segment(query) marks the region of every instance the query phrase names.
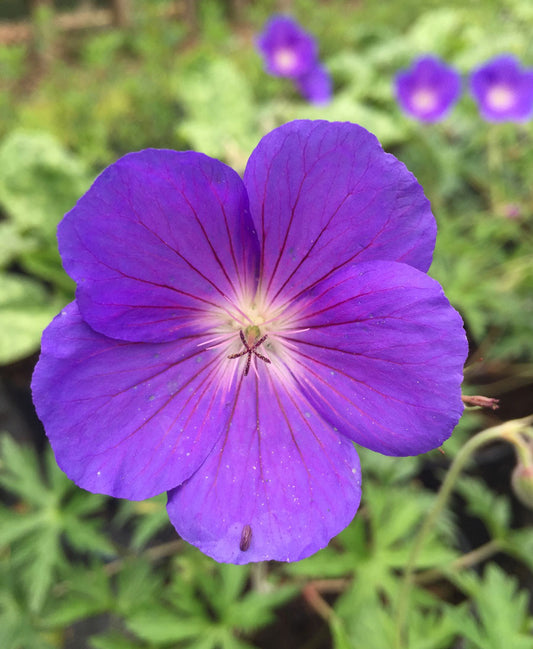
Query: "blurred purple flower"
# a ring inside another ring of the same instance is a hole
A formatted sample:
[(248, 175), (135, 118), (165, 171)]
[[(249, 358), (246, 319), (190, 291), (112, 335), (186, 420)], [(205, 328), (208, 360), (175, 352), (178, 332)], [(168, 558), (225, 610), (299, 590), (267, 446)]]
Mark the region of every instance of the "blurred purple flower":
[(301, 560), (323, 547), (352, 520), (360, 500), (360, 468), (353, 442), (392, 456), (420, 454), (439, 446), (450, 434), (462, 412), (460, 385), (467, 346), (461, 320), (435, 281), (427, 276), (437, 230), (428, 202), (415, 178), (364, 129), (349, 123), (295, 121), (264, 136), (251, 156), (242, 180), (230, 167), (199, 153), (151, 149), (127, 155), (105, 170), (59, 225), (58, 236), (64, 267), (77, 283), (76, 301), (67, 306), (46, 329), (32, 384), (35, 405), (61, 467), (81, 488), (137, 501), (168, 490), (168, 514), (180, 535), (218, 561), (240, 563), (270, 559)]
[(433, 122), (443, 119), (451, 109), (458, 99), (461, 92), (461, 81), (459, 73), (434, 56), (425, 56), (416, 60), (411, 69), (397, 73), (395, 80), (397, 101), (403, 110), (411, 116), (422, 121)]
[(522, 68), (519, 61), (513, 56), (504, 54), (494, 58), (475, 69), (472, 73), (470, 79), (470, 90), (478, 105), (481, 114), (484, 119), (491, 122), (508, 121), (526, 121), (533, 115), (533, 70)]
[(272, 75), (291, 78), (304, 97), (313, 103), (322, 104), (327, 103), (331, 98), (331, 78), (325, 67), (320, 64), (318, 57), (318, 46), (313, 36), (308, 33), (295, 21), (289, 17), (277, 15), (271, 18), (266, 25), (264, 30), (257, 40), (257, 45), (264, 59), (266, 71)]
[(325, 67), (320, 64), (316, 64), (308, 73), (296, 79), (295, 82), (302, 95), (312, 103), (317, 104), (326, 104), (331, 100), (332, 90), (332, 85), (330, 76)]
[(318, 61), (318, 49), (315, 39), (308, 33), (295, 21), (289, 17), (276, 15), (268, 21), (263, 32), (257, 39), (258, 46), (264, 58), (266, 71), (275, 76), (289, 77), (294, 79), (306, 74), (311, 71)]

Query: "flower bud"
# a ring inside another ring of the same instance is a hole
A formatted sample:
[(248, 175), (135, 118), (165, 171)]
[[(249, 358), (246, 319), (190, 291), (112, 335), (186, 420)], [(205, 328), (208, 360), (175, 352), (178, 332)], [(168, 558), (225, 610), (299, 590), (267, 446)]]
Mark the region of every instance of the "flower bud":
[(526, 465), (519, 461), (512, 474), (511, 483), (515, 494), (522, 504), (533, 510), (533, 464), (528, 464)]

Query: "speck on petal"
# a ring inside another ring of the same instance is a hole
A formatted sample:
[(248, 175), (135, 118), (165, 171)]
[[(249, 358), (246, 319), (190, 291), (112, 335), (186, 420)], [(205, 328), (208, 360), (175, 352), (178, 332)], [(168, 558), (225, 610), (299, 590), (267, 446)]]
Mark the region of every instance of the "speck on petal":
[(37, 412), (44, 425), (59, 465), (72, 480), (89, 491), (136, 500), (147, 498), (176, 486), (191, 475), (207, 456), (223, 428), (227, 394), (218, 389), (220, 376), (217, 371), (220, 361), (216, 351), (198, 347), (199, 337), (170, 343), (144, 344), (113, 340), (93, 331), (81, 319), (76, 303), (71, 303), (57, 316), (44, 333), (41, 356), (35, 370), (32, 383), (33, 397)]
[(353, 124), (303, 120), (291, 122), (274, 130), (262, 139), (250, 157), (243, 177), (249, 195), (251, 212), (260, 241), (261, 251), (261, 290), (273, 300), (291, 299), (346, 264), (377, 259), (405, 262), (426, 272), (431, 262), (436, 232), (435, 221), (421, 187), (404, 165), (391, 155), (384, 152), (377, 139), (362, 127)]
[[(225, 431), (205, 462), (189, 480), (169, 493), (168, 512), (172, 522), (182, 537), (216, 560), (238, 564), (266, 560), (294, 561), (305, 558), (323, 547), (353, 519), (360, 500), (360, 469), (357, 455), (352, 442), (335, 433), (293, 387), (277, 380), (269, 367), (260, 364), (257, 375), (242, 376), (234, 404), (234, 411)], [(250, 541), (243, 552), (243, 533), (248, 524)]]
[(388, 455), (416, 455), (436, 448), (449, 437), (463, 410), (460, 389), (467, 352), (467, 341), (460, 316), (450, 305), (438, 283), (423, 273), (407, 265), (393, 262), (368, 262), (343, 269), (302, 297), (300, 305), (302, 332), (286, 337), (292, 345), (292, 372), (302, 390), (326, 420), (344, 434), (363, 446)]
[(224, 309), (230, 300), (255, 291), (258, 257), (257, 239), (249, 213), (245, 188), (237, 173), (225, 165), (200, 153), (163, 150), (147, 150), (126, 155), (105, 170), (58, 226), (59, 247), (65, 269), (77, 283), (76, 298), (84, 320), (94, 329), (105, 335), (124, 340), (154, 342), (174, 340), (195, 330), (194, 321), (216, 308)]

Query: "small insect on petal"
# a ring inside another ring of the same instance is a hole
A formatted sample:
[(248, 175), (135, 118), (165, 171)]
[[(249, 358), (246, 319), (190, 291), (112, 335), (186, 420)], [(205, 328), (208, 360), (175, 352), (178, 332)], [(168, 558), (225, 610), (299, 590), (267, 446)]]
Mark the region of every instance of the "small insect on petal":
[(252, 538), (252, 529), (250, 525), (246, 524), (243, 528), (240, 541), (239, 547), (242, 552), (244, 552), (248, 550), (250, 546)]

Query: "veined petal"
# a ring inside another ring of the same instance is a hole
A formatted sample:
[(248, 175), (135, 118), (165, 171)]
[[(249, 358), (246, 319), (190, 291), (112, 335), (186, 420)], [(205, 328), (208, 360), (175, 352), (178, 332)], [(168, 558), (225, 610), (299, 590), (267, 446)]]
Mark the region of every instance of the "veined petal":
[(230, 307), (235, 298), (255, 291), (258, 256), (257, 239), (249, 213), (246, 192), (239, 176), (225, 165), (200, 153), (163, 150), (147, 150), (126, 155), (105, 170), (58, 226), (59, 246), (65, 269), (78, 284), (77, 299), (83, 317), (96, 331), (123, 340), (151, 342), (172, 340), (190, 334), (193, 321), (218, 308), (234, 315)]
[(261, 290), (274, 301), (291, 299), (347, 264), (377, 259), (404, 262), (425, 271), (430, 267), (437, 229), (429, 203), (414, 176), (393, 156), (384, 152), (377, 139), (362, 127), (348, 123), (330, 123), (323, 121), (294, 121), (274, 130), (262, 139), (250, 157), (244, 176), (252, 214), (261, 244)]
[(463, 410), (460, 388), (467, 351), (467, 342), (460, 316), (450, 305), (437, 281), (410, 266), (393, 262), (367, 262), (346, 268), (333, 275), (302, 297), (300, 302), (302, 332), (286, 337), (292, 353), (291, 369), (303, 392), (328, 422), (359, 444), (387, 455), (415, 455), (436, 448), (449, 437)]
[(360, 472), (359, 461), (353, 444), (332, 430), (293, 386), (282, 383), (265, 363), (258, 363), (257, 372), (240, 377), (231, 417), (221, 438), (205, 462), (189, 480), (169, 493), (168, 512), (172, 522), (181, 536), (218, 561), (238, 564), (272, 559), (286, 561), (303, 559), (323, 547), (352, 520), (360, 501)]
[(34, 373), (32, 387), (36, 410), (45, 427), (59, 465), (72, 480), (89, 491), (136, 500), (147, 498), (178, 485), (191, 475), (205, 459), (223, 429), (227, 395), (219, 387), (217, 369), (221, 365), (216, 351), (198, 347), (200, 337), (158, 344), (124, 342), (109, 338), (95, 332), (83, 321), (75, 302), (67, 306), (44, 331), (41, 356)]

